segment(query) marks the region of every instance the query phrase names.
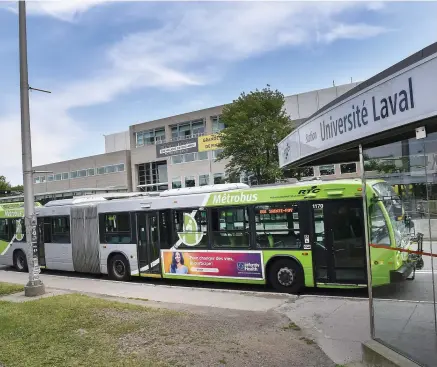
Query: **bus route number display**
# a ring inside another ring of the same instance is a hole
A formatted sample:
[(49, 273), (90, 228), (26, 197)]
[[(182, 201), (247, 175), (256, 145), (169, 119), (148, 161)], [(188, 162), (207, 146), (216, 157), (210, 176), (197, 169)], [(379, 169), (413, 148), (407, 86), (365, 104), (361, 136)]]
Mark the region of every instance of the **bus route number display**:
[(293, 208), (275, 208), (273, 209), (261, 209), (259, 210), (259, 214), (280, 214), (293, 213)]

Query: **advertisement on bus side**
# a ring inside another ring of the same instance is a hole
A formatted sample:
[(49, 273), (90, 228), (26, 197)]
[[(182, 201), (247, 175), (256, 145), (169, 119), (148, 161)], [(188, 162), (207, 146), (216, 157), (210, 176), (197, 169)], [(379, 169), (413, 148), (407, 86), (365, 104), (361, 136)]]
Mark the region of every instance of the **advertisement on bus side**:
[(193, 276), (241, 279), (264, 280), (264, 274), (262, 252), (258, 251), (245, 252), (243, 251), (204, 251), (176, 250), (163, 250), (161, 254), (164, 273), (170, 275)]

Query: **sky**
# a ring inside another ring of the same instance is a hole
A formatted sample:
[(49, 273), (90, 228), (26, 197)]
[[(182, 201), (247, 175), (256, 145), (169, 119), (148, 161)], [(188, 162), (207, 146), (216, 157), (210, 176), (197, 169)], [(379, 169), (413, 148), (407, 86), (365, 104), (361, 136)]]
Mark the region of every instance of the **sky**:
[[(32, 91), (30, 95), (33, 160), (34, 166), (96, 154), (104, 153), (104, 135), (127, 130), (129, 125), (231, 102), (242, 92), (246, 92), (269, 85), (287, 95), (332, 86), (333, 80), (337, 85), (355, 81), (363, 81), (433, 42), (437, 41), (437, 2), (292, 2), (254, 1), (226, 2), (121, 2), (98, 0), (82, 1), (27, 1), (27, 18), (29, 81), (31, 87), (50, 90), (51, 95)], [(12, 184), (22, 183), (21, 157), (18, 43), (18, 3), (0, 1), (0, 142), (3, 153), (0, 157), (0, 175), (5, 175)]]

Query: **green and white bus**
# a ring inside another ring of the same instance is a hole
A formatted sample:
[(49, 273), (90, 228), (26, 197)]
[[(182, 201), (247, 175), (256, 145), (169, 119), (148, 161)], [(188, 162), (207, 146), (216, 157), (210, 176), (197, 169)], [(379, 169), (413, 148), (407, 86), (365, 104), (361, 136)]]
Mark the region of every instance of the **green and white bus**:
[[(17, 269), (22, 271), (27, 270), (27, 265), (26, 256), (27, 250), (24, 221), (24, 204), (19, 202), (14, 202), (12, 203), (0, 203), (0, 264), (14, 265)], [(40, 203), (36, 203), (36, 207), (40, 207)]]
[[(37, 208), (40, 265), (48, 269), (108, 274), (111, 279), (127, 281), (133, 276), (158, 277), (177, 279), (258, 284), (269, 284), (281, 292), (296, 292), (305, 287), (332, 287), (343, 288), (367, 286), (366, 248), (361, 180), (316, 181), (251, 188), (243, 184), (226, 184), (168, 190), (158, 193), (112, 194), (54, 201)], [(415, 268), (414, 258), (398, 250), (411, 248), (410, 235), (400, 203), (391, 186), (381, 181), (368, 181), (366, 189), (369, 212), (367, 220), (371, 242), (372, 285), (381, 285), (407, 278)], [(5, 230), (4, 210), (0, 215), (0, 235), (3, 241), (0, 264), (13, 265), (19, 270), (25, 271), (28, 265), (16, 263), (25, 253), (13, 222), (8, 219)]]

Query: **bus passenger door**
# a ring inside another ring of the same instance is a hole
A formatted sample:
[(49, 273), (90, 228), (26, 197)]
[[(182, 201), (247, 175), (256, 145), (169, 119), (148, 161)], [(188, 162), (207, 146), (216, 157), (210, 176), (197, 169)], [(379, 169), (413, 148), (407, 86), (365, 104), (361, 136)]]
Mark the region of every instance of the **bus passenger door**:
[(44, 218), (38, 218), (37, 223), (37, 243), (38, 251), (39, 265), (43, 267), (47, 266), (46, 265), (45, 252), (44, 229)]
[(366, 284), (366, 262), (363, 213), (362, 208), (362, 204), (360, 199), (340, 199), (312, 203), (313, 231), (314, 238), (313, 245), (313, 253), (316, 282), (323, 283), (350, 284)]
[(160, 253), (159, 248), (158, 225), (158, 213), (154, 212), (142, 213), (137, 214), (138, 232), (138, 257), (140, 274), (160, 274)]

